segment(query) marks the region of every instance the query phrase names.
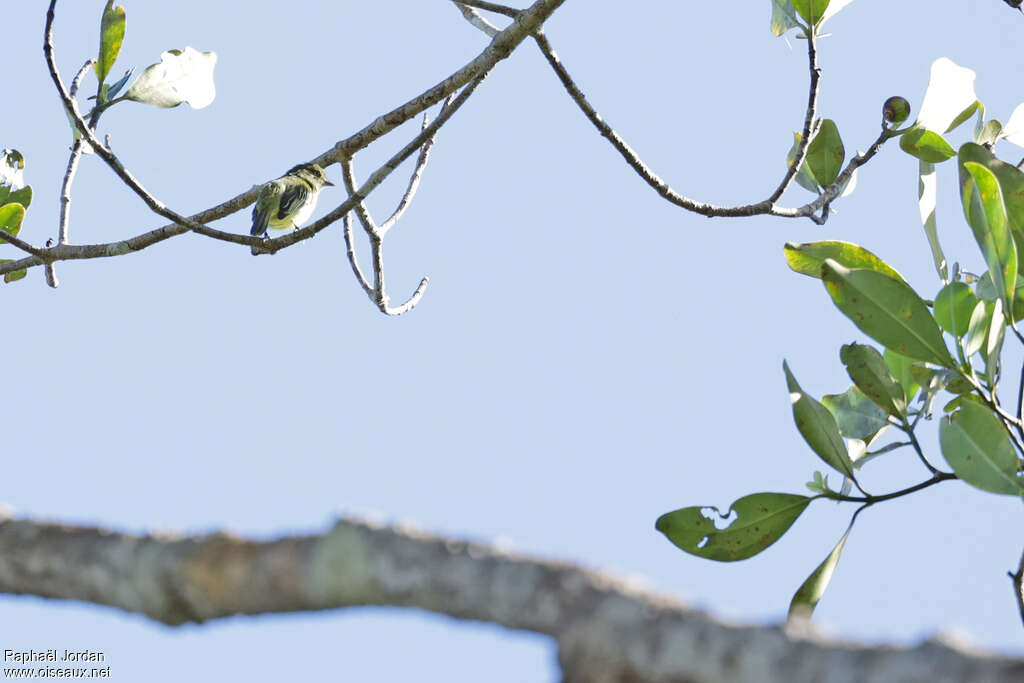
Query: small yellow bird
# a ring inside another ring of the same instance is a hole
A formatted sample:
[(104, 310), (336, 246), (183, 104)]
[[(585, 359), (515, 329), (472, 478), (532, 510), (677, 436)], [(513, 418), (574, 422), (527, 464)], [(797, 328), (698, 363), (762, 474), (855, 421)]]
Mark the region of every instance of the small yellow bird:
[(301, 164), (292, 168), (283, 176), (264, 185), (261, 189), (252, 212), (251, 236), (265, 236), (268, 228), (280, 230), (291, 228), (297, 228), (310, 217), (315, 208), (320, 190), (326, 186), (333, 186), (320, 166), (313, 164)]

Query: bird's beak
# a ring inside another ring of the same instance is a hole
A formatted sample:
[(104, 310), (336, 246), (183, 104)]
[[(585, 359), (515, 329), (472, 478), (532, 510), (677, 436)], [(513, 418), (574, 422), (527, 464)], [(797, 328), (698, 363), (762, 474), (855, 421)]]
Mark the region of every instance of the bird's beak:
[(332, 186), (336, 185), (328, 180), (324, 182), (325, 187), (326, 186)]

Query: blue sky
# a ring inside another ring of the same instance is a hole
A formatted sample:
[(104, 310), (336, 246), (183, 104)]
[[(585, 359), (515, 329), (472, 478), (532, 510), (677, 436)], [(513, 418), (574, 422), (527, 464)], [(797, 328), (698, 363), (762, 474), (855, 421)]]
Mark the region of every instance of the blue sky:
[[(0, 500), (20, 515), (136, 531), (229, 529), (257, 537), (322, 530), (339, 514), (367, 514), (635, 576), (730, 620), (764, 624), (782, 619), (792, 593), (841, 536), (852, 508), (816, 502), (777, 545), (751, 561), (722, 566), (682, 554), (653, 529), (658, 514), (689, 504), (720, 505), (757, 490), (798, 491), (820, 465), (793, 427), (781, 366), (784, 358), (810, 394), (839, 393), (850, 384), (838, 359), (839, 345), (864, 338), (833, 306), (819, 283), (788, 271), (781, 252), (785, 241), (848, 239), (879, 253), (929, 299), (939, 288), (916, 210), (916, 162), (891, 144), (860, 172), (859, 185), (825, 227), (784, 219), (706, 219), (669, 206), (636, 177), (574, 107), (535, 48), (527, 44), (499, 67), (441, 132), (417, 200), (386, 241), (391, 297), (402, 301), (426, 273), (432, 282), (419, 308), (397, 320), (378, 314), (352, 279), (338, 225), (274, 257), (252, 258), (248, 249), (187, 235), (124, 258), (59, 264), (60, 289), (46, 288), (40, 271), (2, 290), (6, 352), (20, 362), (4, 367), (4, 474)], [(161, 51), (186, 45), (218, 52), (217, 98), (209, 108), (160, 110), (126, 102), (105, 114), (99, 130), (148, 189), (182, 214), (208, 207), (315, 155), (465, 64), (487, 44), (448, 1), (213, 3), (186, 0), (160, 7), (124, 0), (129, 28), (115, 72), (156, 62)], [(590, 100), (661, 176), (690, 197), (725, 205), (760, 200), (776, 186), (807, 98), (804, 44), (770, 35), (768, 0), (726, 10), (717, 3), (566, 3), (546, 26), (547, 35)], [(108, 608), (4, 596), (0, 601), (0, 648), (89, 648), (107, 652), (115, 678), (158, 681), (231, 676), (256, 681), (336, 674), (354, 680), (555, 681), (554, 647), (544, 638), (402, 610), (370, 609), (226, 620), (199, 627), (167, 628)], [(982, 647), (1022, 653), (1020, 623), (1005, 574), (1020, 558), (1020, 504), (953, 482), (861, 514), (816, 619), (829, 632), (848, 638), (909, 643), (938, 631), (956, 631)], [(831, 21), (820, 47), (822, 115), (835, 119), (850, 153), (875, 139), (885, 98), (899, 93), (919, 107), (933, 59), (945, 56), (978, 72), (977, 91), (990, 115), (1004, 120), (1023, 99), (1019, 45), (1024, 19), (996, 0), (881, 3), (857, 0)], [(21, 236), (38, 244), (54, 234), (70, 135), (40, 54), (44, 9), (39, 2), (6, 7), (8, 71), (19, 75), (0, 120), (0, 146), (19, 148), (36, 194)], [(75, 183), (71, 238), (76, 243), (108, 241), (163, 225), (95, 157), (87, 157)], [(61, 2), (57, 19), (57, 55), (67, 78), (95, 51), (102, 2)], [(976, 271), (984, 269), (958, 206), (952, 168), (940, 167), (938, 225), (947, 256)], [(913, 455), (899, 451), (864, 475), (873, 490), (897, 489), (923, 478)], [(415, 133), (412, 123), (355, 158), (361, 179)], [(386, 216), (404, 187), (406, 167), (370, 199), (371, 210)], [(248, 211), (217, 222), (220, 229), (248, 232)], [(922, 429), (926, 449), (941, 462), (933, 424)], [(327, 189), (317, 216), (341, 201), (343, 190)], [(784, 201), (795, 206), (811, 195), (794, 187)]]

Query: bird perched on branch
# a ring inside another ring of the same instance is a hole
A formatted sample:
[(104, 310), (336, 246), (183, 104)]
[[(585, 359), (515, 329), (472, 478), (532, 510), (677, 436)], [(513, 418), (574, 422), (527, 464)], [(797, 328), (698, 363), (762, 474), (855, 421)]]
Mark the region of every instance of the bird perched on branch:
[[(251, 236), (266, 236), (268, 228), (280, 230), (291, 228), (297, 228), (309, 218), (315, 208), (320, 190), (326, 186), (333, 186), (320, 166), (313, 164), (301, 164), (292, 168), (283, 176), (264, 185), (261, 189), (252, 212)], [(257, 251), (254, 246), (253, 253)]]

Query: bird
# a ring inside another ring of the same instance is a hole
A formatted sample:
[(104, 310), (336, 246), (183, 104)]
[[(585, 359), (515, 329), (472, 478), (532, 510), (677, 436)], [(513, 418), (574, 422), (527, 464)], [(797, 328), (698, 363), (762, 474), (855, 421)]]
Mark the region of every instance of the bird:
[[(251, 236), (266, 236), (268, 229), (284, 230), (290, 228), (297, 228), (309, 218), (315, 208), (319, 193), (324, 186), (333, 186), (320, 166), (311, 163), (296, 165), (279, 178), (267, 183), (261, 188), (252, 212), (252, 221)], [(254, 246), (253, 253), (258, 252)]]
[(1024, 8), (1022, 8), (1022, 4), (1024, 4), (1024, 0), (1003, 0), (1010, 6), (1024, 12)]

